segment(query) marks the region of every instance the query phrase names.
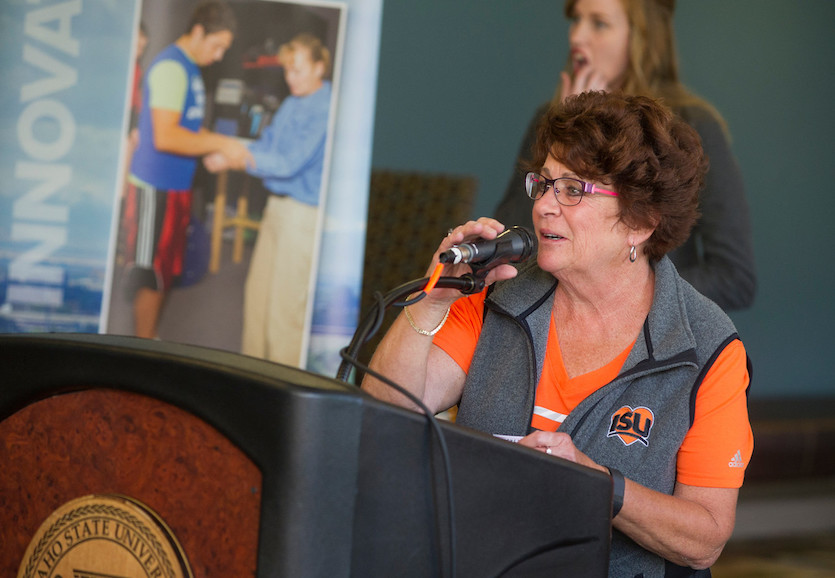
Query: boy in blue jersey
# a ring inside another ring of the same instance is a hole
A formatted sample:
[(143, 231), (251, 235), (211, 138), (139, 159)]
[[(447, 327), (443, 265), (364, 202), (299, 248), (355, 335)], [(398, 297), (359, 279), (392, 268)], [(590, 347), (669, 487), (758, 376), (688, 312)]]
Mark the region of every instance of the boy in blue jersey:
[[(270, 192), (254, 250), (245, 287), (242, 350), (245, 354), (291, 365), (302, 365), (305, 322), (311, 289), (311, 273), (317, 225), (331, 96), (331, 83), (326, 79), (330, 66), (330, 52), (319, 39), (309, 34), (300, 34), (282, 47), (279, 56), (290, 92), (259, 139), (249, 146), (257, 165), (246, 170), (252, 175), (261, 178), (266, 189)], [(209, 170), (216, 171), (230, 168), (222, 153), (205, 157), (204, 163)]]
[(139, 118), (139, 140), (132, 160), (124, 215), (125, 251), (129, 266), (128, 288), (133, 296), (135, 335), (155, 339), (160, 314), (165, 297), (172, 284), (181, 273), (192, 198), (191, 188), (198, 158), (211, 153), (221, 152), (231, 165), (241, 169), (255, 162), (246, 147), (236, 139), (208, 131), (202, 127), (206, 97), (200, 68), (220, 61), (233, 41), (236, 23), (231, 7), (222, 2), (211, 0), (200, 4), (194, 11), (186, 32), (157, 55), (147, 72)]

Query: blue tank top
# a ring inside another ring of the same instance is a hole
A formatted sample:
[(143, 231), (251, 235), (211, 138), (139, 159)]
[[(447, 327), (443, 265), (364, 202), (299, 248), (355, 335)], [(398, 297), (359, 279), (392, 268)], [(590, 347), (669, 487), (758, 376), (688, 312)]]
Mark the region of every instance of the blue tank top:
[[(197, 164), (197, 158), (157, 151), (153, 143), (153, 129), (151, 117), (149, 86), (145, 83), (141, 110), (139, 120), (139, 144), (132, 159), (131, 174), (137, 178), (159, 189), (190, 190)], [(159, 53), (149, 68), (149, 72), (159, 63), (166, 60), (173, 60), (182, 66), (187, 76), (187, 89), (179, 125), (193, 132), (198, 132), (202, 125), (205, 109), (205, 90), (200, 69), (178, 46), (172, 44)]]

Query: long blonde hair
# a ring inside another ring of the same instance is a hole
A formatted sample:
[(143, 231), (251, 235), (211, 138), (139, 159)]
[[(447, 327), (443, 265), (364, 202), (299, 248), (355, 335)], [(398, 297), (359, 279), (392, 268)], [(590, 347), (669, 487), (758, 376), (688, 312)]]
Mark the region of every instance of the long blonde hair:
[[(675, 0), (620, 0), (626, 13), (630, 28), (628, 51), (629, 57), (623, 85), (621, 89), (625, 94), (646, 96), (663, 100), (669, 107), (699, 106), (710, 112), (721, 124), (727, 130), (725, 123), (718, 111), (708, 102), (692, 93), (679, 81), (678, 62), (673, 24)], [(578, 0), (565, 0), (564, 12), (567, 18), (572, 18), (575, 5)], [(560, 88), (558, 85), (554, 98), (555, 103), (559, 100)], [(570, 56), (566, 70), (571, 71)]]

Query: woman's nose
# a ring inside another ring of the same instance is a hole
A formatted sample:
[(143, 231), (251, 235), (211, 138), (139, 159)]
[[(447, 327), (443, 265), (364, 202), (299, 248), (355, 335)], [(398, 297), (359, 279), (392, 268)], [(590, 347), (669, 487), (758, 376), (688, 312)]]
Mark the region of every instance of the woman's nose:
[(572, 47), (577, 44), (581, 43), (586, 39), (588, 27), (583, 19), (578, 18), (570, 26), (568, 35), (569, 45)]
[(561, 204), (558, 202), (552, 186), (547, 186), (542, 196), (534, 202), (534, 212), (544, 215), (547, 214), (557, 214), (561, 213)]

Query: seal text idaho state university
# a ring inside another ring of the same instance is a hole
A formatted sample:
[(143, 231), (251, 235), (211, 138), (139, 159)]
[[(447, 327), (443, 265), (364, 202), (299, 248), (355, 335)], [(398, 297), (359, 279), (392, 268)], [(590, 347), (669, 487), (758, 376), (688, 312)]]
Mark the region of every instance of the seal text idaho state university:
[(112, 495), (94, 495), (75, 499), (58, 508), (42, 525), (33, 539), (21, 564), (18, 578), (54, 578), (72, 576), (76, 578), (100, 578), (104, 576), (117, 576), (121, 578), (191, 578), (191, 572), (184, 553), (164, 522), (144, 504), (127, 497)]

